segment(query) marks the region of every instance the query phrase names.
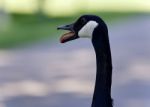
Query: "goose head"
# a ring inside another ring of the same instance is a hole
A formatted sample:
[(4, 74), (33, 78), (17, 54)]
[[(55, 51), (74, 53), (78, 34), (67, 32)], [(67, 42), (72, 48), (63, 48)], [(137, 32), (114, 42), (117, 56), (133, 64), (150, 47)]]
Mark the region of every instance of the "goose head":
[(96, 30), (96, 28), (99, 28), (102, 22), (103, 24), (103, 22), (100, 18), (100, 17), (93, 15), (84, 15), (82, 16), (75, 21), (74, 23), (61, 26), (60, 26), (56, 29), (60, 30), (58, 29), (64, 30), (68, 30), (69, 32), (62, 35), (60, 39), (60, 42), (63, 43), (73, 40), (77, 39), (78, 38), (90, 38), (92, 39), (94, 35), (94, 33)]

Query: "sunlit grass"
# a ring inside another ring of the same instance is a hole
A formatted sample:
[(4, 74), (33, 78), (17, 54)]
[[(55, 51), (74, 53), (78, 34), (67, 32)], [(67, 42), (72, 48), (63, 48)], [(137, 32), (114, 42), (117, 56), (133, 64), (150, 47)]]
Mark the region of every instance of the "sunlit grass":
[(46, 15), (51, 16), (70, 16), (76, 14), (78, 12), (78, 8), (80, 7), (76, 6), (76, 2), (72, 0), (65, 0), (67, 1), (59, 0), (46, 0), (44, 3), (43, 7), (43, 11)]
[(38, 10), (38, 4), (37, 0), (6, 0), (2, 3), (4, 3), (4, 7), (3, 7), (6, 12), (13, 13), (29, 14), (32, 14), (37, 12)]
[(145, 1), (133, 0), (132, 1), (128, 0), (120, 0), (122, 1), (116, 0), (79, 0), (81, 1), (77, 0), (46, 0), (44, 3), (42, 12), (43, 11), (46, 15), (51, 16), (58, 17), (65, 16), (69, 16), (74, 15), (78, 13), (78, 14), (82, 12), (150, 12), (150, 3), (149, 1)]
[(39, 12), (39, 10), (45, 14), (45, 15), (57, 17), (60, 16), (71, 16), (81, 12), (150, 12), (150, 1), (146, 0), (107, 0), (0, 0), (0, 9), (10, 13), (29, 14), (35, 13)]

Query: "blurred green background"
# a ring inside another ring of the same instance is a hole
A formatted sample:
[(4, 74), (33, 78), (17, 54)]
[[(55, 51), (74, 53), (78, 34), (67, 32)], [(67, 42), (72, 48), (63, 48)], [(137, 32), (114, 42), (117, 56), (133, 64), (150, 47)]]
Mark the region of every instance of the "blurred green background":
[(46, 39), (51, 39), (54, 37), (58, 36), (56, 29), (57, 26), (66, 23), (70, 22), (78, 17), (83, 14), (95, 14), (100, 16), (108, 23), (121, 20), (126, 19), (129, 17), (141, 14), (148, 13), (150, 10), (150, 3), (149, 1), (145, 1), (133, 0), (132, 1), (128, 0), (99, 0), (101, 1), (95, 0), (84, 0), (80, 1), (76, 0), (65, 0), (67, 1), (61, 0), (0, 0), (0, 48), (8, 48), (34, 42), (34, 41)]
[(76, 20), (80, 15), (87, 14), (94, 14), (103, 18), (108, 27), (110, 41), (112, 54), (113, 64), (112, 92), (112, 96), (114, 100), (114, 107), (150, 107), (150, 64), (150, 13), (150, 0), (0, 0), (0, 107), (90, 107), (91, 104), (96, 72), (96, 62), (94, 50), (89, 39), (80, 39), (63, 44), (63, 45), (59, 43), (59, 38), (65, 31), (57, 31), (57, 26), (70, 23)]

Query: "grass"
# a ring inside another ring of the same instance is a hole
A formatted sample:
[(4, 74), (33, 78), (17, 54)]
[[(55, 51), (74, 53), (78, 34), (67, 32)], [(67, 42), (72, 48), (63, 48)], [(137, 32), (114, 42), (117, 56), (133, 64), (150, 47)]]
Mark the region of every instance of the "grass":
[[(59, 25), (65, 24), (71, 22), (81, 15), (80, 14), (69, 17), (56, 17), (50, 18), (40, 15), (11, 15), (11, 20), (12, 18), (11, 24), (4, 30), (0, 29), (0, 48), (9, 48), (25, 44), (44, 39), (51, 39), (57, 35), (58, 35), (62, 32), (56, 30), (56, 27)], [(129, 16), (133, 15), (133, 13), (95, 13), (95, 14), (100, 16), (108, 23), (115, 21), (120, 20)]]

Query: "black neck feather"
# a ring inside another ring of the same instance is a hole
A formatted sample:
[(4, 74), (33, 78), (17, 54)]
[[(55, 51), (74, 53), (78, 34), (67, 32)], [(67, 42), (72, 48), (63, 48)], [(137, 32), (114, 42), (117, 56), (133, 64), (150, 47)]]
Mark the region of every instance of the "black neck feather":
[(96, 76), (95, 88), (93, 98), (92, 107), (112, 107), (111, 91), (111, 87), (112, 71), (112, 65), (111, 54), (109, 41), (108, 34), (107, 25), (106, 27), (105, 23), (100, 24), (95, 30), (93, 34), (92, 42), (95, 50), (96, 56), (97, 71)]

